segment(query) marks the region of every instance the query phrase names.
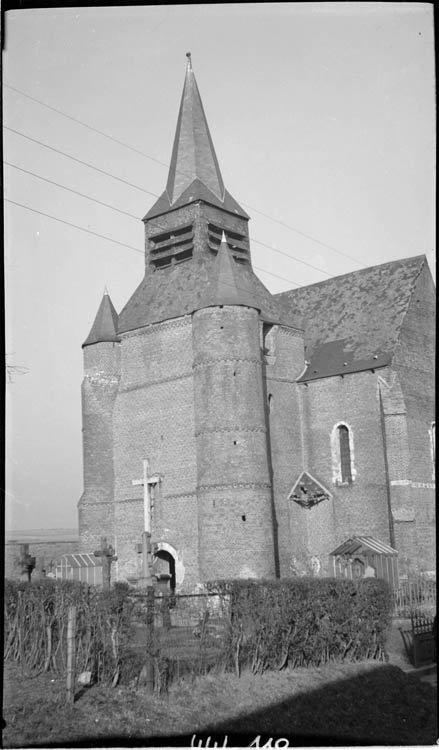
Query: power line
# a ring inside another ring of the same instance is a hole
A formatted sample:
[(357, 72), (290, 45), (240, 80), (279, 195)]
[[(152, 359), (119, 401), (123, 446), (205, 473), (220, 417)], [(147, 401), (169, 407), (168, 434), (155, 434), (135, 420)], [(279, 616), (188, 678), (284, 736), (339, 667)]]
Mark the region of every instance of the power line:
[(143, 251), (130, 245), (121, 242), (75, 224), (65, 220), (43, 212), (7, 198), (4, 198), (5, 201), (30, 211), (67, 225), (101, 238), (139, 253), (143, 254)]
[[(37, 103), (46, 108), (98, 134), (103, 137), (136, 153), (164, 167), (169, 168), (169, 164), (158, 159), (104, 132), (46, 103), (4, 82), (4, 86), (12, 90), (26, 98)], [(338, 250), (338, 249), (308, 234), (245, 203), (241, 201), (243, 205), (270, 220), (298, 234), (303, 237), (312, 241), (348, 259), (352, 260), (359, 265), (363, 265), (359, 260), (348, 254)], [(183, 174), (180, 169), (180, 174)]]
[(363, 266), (362, 262), (349, 255), (338, 250), (332, 246), (319, 240), (318, 240), (310, 235), (299, 230), (282, 221), (275, 219), (267, 214), (243, 202), (244, 207), (245, 206), (251, 210), (256, 212), (268, 219), (269, 219), (289, 229), (306, 238), (318, 243), (319, 244), (348, 259), (350, 259), (357, 263), (358, 265)]
[(311, 268), (318, 271), (318, 272), (326, 274), (329, 277), (333, 275), (326, 271), (302, 260), (296, 258), (290, 254), (272, 247), (267, 244), (253, 238), (252, 237), (251, 242), (258, 244), (265, 247), (274, 252), (276, 252)]
[[(84, 161), (70, 155), (58, 149), (56, 149), (40, 141), (6, 126), (5, 128), (37, 144), (54, 151), (99, 172), (111, 177), (115, 180), (127, 184), (144, 192), (149, 192), (134, 184), (126, 181), (94, 166)], [(304, 261), (290, 254), (272, 247), (260, 241), (253, 239), (252, 241), (263, 246), (272, 251), (283, 255), (288, 258), (313, 269), (321, 273), (331, 276), (328, 272)], [(112, 207), (95, 199), (78, 192), (42, 177), (22, 168), (11, 165), (16, 168), (28, 173), (40, 179), (44, 180), (64, 189), (101, 204), (110, 208)], [(159, 226), (162, 230), (168, 228)], [(133, 218), (137, 218), (132, 215), (126, 214)], [(149, 193), (157, 197), (155, 193)]]
[(139, 217), (106, 203), (68, 187), (37, 174), (29, 170), (27, 170), (14, 164), (4, 161), (3, 163), (8, 166), (32, 176), (47, 183), (55, 186), (79, 196), (87, 199), (105, 207), (111, 209), (138, 221), (139, 221)]
[(4, 86), (18, 93), (28, 99), (35, 102), (48, 109), (100, 135), (109, 140), (130, 150), (135, 153), (151, 160), (162, 166), (169, 167), (167, 163), (157, 159), (130, 145), (117, 139), (110, 135), (64, 112), (59, 109), (47, 104), (40, 100), (8, 84), (3, 83)]
[[(101, 234), (85, 228), (71, 222), (41, 211), (26, 205), (10, 199), (6, 198), (3, 199), (7, 202), (45, 217), (64, 224), (108, 241), (134, 251), (143, 255), (144, 251)], [(256, 266), (253, 267), (258, 270), (295, 286), (300, 286), (295, 282), (293, 281)]]
[(33, 138), (5, 125), (4, 124), (4, 129), (14, 133), (30, 141), (46, 148), (54, 152), (62, 155), (76, 162), (86, 166), (96, 171), (120, 182), (157, 198), (160, 196), (139, 186), (105, 171), (78, 158), (68, 154), (65, 152), (55, 148), (37, 139)]

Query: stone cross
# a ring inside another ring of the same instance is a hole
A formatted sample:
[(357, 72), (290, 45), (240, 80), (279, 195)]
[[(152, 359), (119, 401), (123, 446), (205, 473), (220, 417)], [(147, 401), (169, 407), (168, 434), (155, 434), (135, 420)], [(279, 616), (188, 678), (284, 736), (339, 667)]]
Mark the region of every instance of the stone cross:
[(143, 486), (144, 506), (144, 531), (151, 534), (151, 513), (152, 505), (151, 488), (155, 487), (160, 482), (161, 478), (158, 474), (149, 476), (149, 464), (148, 459), (143, 459), (143, 475), (142, 479), (132, 480), (132, 486)]
[(143, 459), (143, 475), (142, 479), (132, 480), (133, 486), (143, 486), (144, 504), (144, 530), (142, 534), (142, 543), (141, 547), (142, 553), (142, 585), (148, 587), (153, 585), (152, 574), (151, 534), (151, 509), (152, 505), (151, 496), (151, 487), (154, 487), (160, 480), (160, 475), (149, 476), (149, 463), (147, 459)]
[(111, 580), (111, 564), (119, 559), (114, 554), (115, 551), (110, 543), (108, 546), (106, 537), (101, 537), (101, 548), (93, 553), (97, 557), (102, 557), (102, 572), (103, 590), (110, 590)]
[(20, 559), (19, 563), (21, 568), (21, 572), (22, 580), (30, 581), (33, 570), (34, 570), (36, 561), (34, 557), (29, 554), (29, 544), (20, 544)]

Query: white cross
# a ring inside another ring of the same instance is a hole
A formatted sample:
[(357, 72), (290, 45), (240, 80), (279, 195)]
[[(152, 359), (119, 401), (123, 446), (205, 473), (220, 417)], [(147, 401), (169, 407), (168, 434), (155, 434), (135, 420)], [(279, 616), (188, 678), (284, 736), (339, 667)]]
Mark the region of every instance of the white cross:
[(151, 489), (150, 491), (151, 486), (155, 486), (160, 480), (160, 476), (158, 475), (149, 476), (148, 474), (149, 464), (148, 459), (143, 459), (143, 478), (138, 480), (132, 480), (132, 486), (143, 486), (144, 490), (144, 531), (151, 534)]

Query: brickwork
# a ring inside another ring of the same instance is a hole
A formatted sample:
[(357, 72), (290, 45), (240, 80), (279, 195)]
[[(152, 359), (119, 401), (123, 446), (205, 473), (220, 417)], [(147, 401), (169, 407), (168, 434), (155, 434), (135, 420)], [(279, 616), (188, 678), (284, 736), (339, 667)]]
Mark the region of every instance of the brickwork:
[[(415, 523), (410, 534), (406, 533), (411, 541), (411, 546), (407, 548), (408, 568), (420, 570), (435, 570), (436, 561), (434, 465), (432, 460), (430, 431), (432, 423), (435, 419), (435, 383), (434, 376), (435, 354), (435, 289), (428, 267), (425, 263), (415, 284), (407, 312), (402, 326), (399, 343), (394, 360), (393, 366), (398, 375), (407, 411), (407, 440), (409, 447), (409, 465), (406, 478), (411, 481), (412, 486), (405, 489), (411, 495), (411, 502), (415, 517)], [(413, 483), (428, 486), (413, 487)]]
[[(327, 556), (350, 536), (367, 535), (397, 547), (404, 570), (434, 570), (434, 486), (430, 431), (434, 416), (433, 372), (434, 346), (433, 327), (434, 288), (426, 263), (421, 256), (353, 273), (273, 297), (252, 272), (247, 217), (228, 192), (222, 194), (222, 180), (192, 70), (189, 64), (167, 188), (145, 217), (145, 276), (119, 315), (105, 297), (84, 351), (83, 414), (84, 492), (79, 504), (80, 544), (82, 551), (93, 551), (104, 533), (119, 557), (114, 572), (118, 579), (137, 580), (142, 569), (138, 547), (145, 524), (143, 461), (148, 458), (150, 473), (159, 475), (151, 513), (152, 543), (174, 557), (177, 591), (191, 591), (202, 581), (229, 576), (262, 577), (333, 573)], [(332, 495), (306, 509), (289, 497), (291, 490), (304, 470)], [(191, 170), (181, 181), (181, 164)], [(218, 256), (223, 229), (227, 237)], [(301, 331), (296, 313), (305, 317)]]
[(84, 347), (84, 378), (82, 386), (83, 444), (84, 491), (78, 505), (79, 527), (80, 542), (85, 549), (95, 549), (102, 535), (106, 535), (109, 539), (113, 539), (113, 515), (114, 483), (113, 448), (113, 410), (118, 387), (120, 363), (120, 344), (111, 342), (103, 342)]
[[(354, 535), (369, 535), (390, 544), (390, 536), (386, 471), (383, 454), (383, 439), (380, 421), (380, 407), (376, 373), (369, 371), (341, 377), (327, 378), (299, 386), (302, 390), (305, 468), (332, 493), (332, 499), (321, 503), (309, 509), (304, 509), (292, 502), (290, 507), (293, 523), (297, 527), (302, 521), (305, 531), (304, 537), (307, 551), (307, 564), (312, 557), (318, 560), (321, 572), (328, 573), (328, 554), (341, 543)], [(352, 459), (356, 474), (353, 483), (337, 486), (334, 482), (331, 443), (331, 435), (334, 425), (339, 422), (347, 423), (352, 430), (354, 447)]]
[(117, 572), (120, 577), (135, 577), (139, 569), (140, 561), (134, 547), (140, 542), (144, 524), (143, 487), (133, 487), (132, 480), (142, 479), (143, 459), (148, 458), (150, 471), (161, 475), (152, 515), (152, 541), (164, 541), (185, 552), (183, 563), (189, 571), (197, 558), (197, 524), (192, 511), (196, 488), (196, 466), (194, 430), (191, 317), (181, 319), (149, 327), (123, 338), (122, 347), (120, 388), (114, 411), (115, 452), (115, 545), (119, 559)]
[(267, 451), (267, 429), (263, 387), (258, 312), (251, 308), (223, 306), (204, 309), (194, 314), (193, 329), (195, 407), (195, 425), (197, 441), (199, 540), (200, 572), (202, 580), (233, 575), (247, 577), (269, 577), (275, 574), (274, 562), (272, 500)]
[(288, 494), (303, 468), (303, 451), (300, 412), (300, 402), (301, 392), (295, 383), (296, 378), (302, 373), (304, 361), (303, 337), (291, 329), (278, 326), (268, 327), (263, 330), (265, 389), (267, 416), (269, 423), (269, 452), (271, 460), (277, 551), (278, 575), (289, 576), (293, 572), (295, 559), (304, 559), (306, 552), (303, 546), (303, 525), (299, 517), (292, 517), (289, 506)]

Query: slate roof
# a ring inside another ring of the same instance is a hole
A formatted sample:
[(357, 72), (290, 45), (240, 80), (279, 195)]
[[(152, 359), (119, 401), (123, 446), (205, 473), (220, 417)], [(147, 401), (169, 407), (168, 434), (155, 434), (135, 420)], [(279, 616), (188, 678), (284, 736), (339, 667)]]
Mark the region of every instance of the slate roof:
[(200, 301), (200, 309), (211, 306), (228, 305), (243, 305), (260, 309), (261, 303), (250, 284), (248, 276), (240, 273), (223, 233), (221, 243), (208, 282), (203, 291)]
[(305, 372), (298, 382), (304, 382), (321, 378), (385, 366), (391, 362), (398, 340), (399, 334), (415, 283), (426, 261), (425, 254), (391, 262), (357, 271), (308, 286), (274, 295), (285, 312), (299, 312), (304, 321), (305, 337), (305, 357), (309, 363)]
[[(233, 281), (227, 279), (225, 264), (214, 255), (191, 259), (191, 260), (152, 272), (149, 268), (142, 281), (119, 315), (118, 332), (120, 334), (145, 326), (186, 315), (212, 304), (221, 297), (219, 304), (245, 304), (260, 310), (262, 319), (267, 322), (283, 324), (297, 329), (301, 329), (301, 319), (290, 310), (283, 311), (275, 298), (266, 288), (255, 274), (249, 264), (237, 264), (233, 259)], [(225, 301), (226, 282), (232, 284), (230, 302)]]
[(106, 291), (100, 304), (96, 317), (89, 334), (82, 347), (101, 342), (116, 342), (120, 340), (117, 335), (118, 316), (108, 293)]
[(189, 55), (183, 91), (177, 123), (166, 189), (146, 215), (144, 221), (197, 200), (203, 200), (232, 213), (248, 218), (246, 213), (225, 189), (223, 180), (213, 144)]

